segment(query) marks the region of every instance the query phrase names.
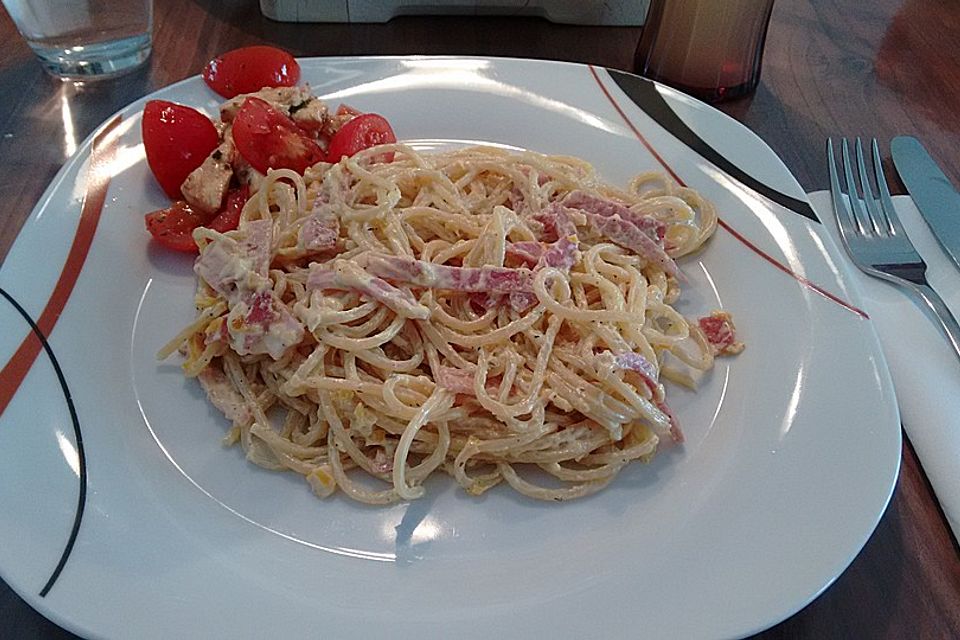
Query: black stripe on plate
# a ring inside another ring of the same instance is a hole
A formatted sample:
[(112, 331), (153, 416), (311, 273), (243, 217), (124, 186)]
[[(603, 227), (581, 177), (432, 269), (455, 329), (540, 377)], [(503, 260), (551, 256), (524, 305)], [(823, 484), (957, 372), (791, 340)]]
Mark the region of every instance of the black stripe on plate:
[(656, 88), (655, 83), (648, 79), (621, 71), (612, 69), (606, 69), (609, 75), (623, 92), (644, 112), (689, 148), (739, 182), (769, 199), (815, 222), (820, 221), (810, 204), (782, 193), (760, 182), (737, 167), (700, 137), (676, 114)]
[(67, 562), (75, 543), (82, 519), (85, 507), (87, 484), (86, 462), (79, 420), (65, 377), (57, 359), (49, 343), (35, 322), (26, 311), (10, 294), (0, 287), (0, 295), (7, 300), (29, 325), (31, 329), (40, 342), (55, 372), (69, 411), (76, 442), (79, 471), (79, 485), (78, 500), (71, 532), (56, 567), (39, 593), (40, 597), (45, 597), (55, 584)]

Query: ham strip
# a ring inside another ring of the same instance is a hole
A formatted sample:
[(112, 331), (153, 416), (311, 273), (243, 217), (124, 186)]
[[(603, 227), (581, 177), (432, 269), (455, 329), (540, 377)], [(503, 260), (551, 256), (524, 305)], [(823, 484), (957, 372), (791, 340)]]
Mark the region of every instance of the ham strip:
[(605, 237), (615, 244), (633, 251), (646, 261), (657, 266), (669, 275), (680, 278), (680, 273), (676, 264), (665, 251), (662, 246), (655, 241), (646, 233), (633, 224), (617, 215), (606, 217), (594, 213), (586, 212), (588, 224), (594, 228), (599, 234)]
[(681, 430), (679, 422), (676, 416), (664, 400), (657, 399), (659, 383), (657, 379), (658, 372), (655, 366), (646, 358), (640, 354), (629, 352), (622, 352), (614, 356), (614, 364), (619, 368), (638, 373), (645, 384), (654, 396), (654, 404), (660, 411), (666, 415), (670, 423), (670, 435), (675, 442), (680, 443), (684, 441), (684, 436)]
[(522, 242), (507, 243), (505, 252), (507, 257), (511, 257), (520, 262), (524, 263), (530, 267), (535, 267), (540, 259), (544, 252), (544, 246), (540, 242), (534, 241), (520, 241)]
[(365, 271), (355, 264), (344, 260), (340, 260), (335, 263), (333, 270), (316, 265), (311, 268), (307, 281), (307, 289), (318, 290), (330, 289), (341, 290), (353, 290), (365, 295), (383, 304), (402, 315), (418, 319), (426, 319), (430, 317), (430, 310), (418, 302), (410, 292), (395, 287), (384, 280)]
[(662, 242), (666, 229), (665, 223), (653, 217), (636, 213), (625, 205), (616, 201), (588, 194), (581, 191), (572, 191), (563, 199), (563, 206), (578, 209), (604, 217), (611, 217), (618, 216), (622, 219), (629, 222), (646, 233), (655, 241)]
[(676, 264), (665, 251), (663, 243), (666, 227), (664, 223), (652, 217), (639, 214), (631, 210), (624, 204), (580, 191), (573, 191), (564, 198), (561, 204), (566, 207), (582, 211), (586, 216), (588, 224), (599, 233), (617, 245), (632, 250), (647, 261), (658, 266), (671, 276), (680, 277), (680, 273)]
[(377, 277), (419, 287), (471, 292), (504, 293), (532, 293), (533, 273), (530, 269), (517, 269), (485, 266), (476, 268), (441, 265), (411, 258), (374, 254), (368, 258), (366, 267), (368, 272)]
[(569, 237), (565, 236), (560, 238), (555, 242), (548, 246), (538, 261), (537, 269), (545, 266), (560, 269), (566, 273), (580, 260), (580, 254), (577, 242)]

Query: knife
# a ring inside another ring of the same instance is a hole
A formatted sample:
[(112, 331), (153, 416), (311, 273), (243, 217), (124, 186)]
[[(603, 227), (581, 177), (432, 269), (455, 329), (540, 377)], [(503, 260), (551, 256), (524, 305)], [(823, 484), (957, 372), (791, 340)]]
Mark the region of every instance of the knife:
[(893, 139), (891, 148), (894, 164), (905, 186), (934, 235), (956, 265), (960, 270), (960, 195), (924, 147), (916, 138), (908, 136), (900, 136)]

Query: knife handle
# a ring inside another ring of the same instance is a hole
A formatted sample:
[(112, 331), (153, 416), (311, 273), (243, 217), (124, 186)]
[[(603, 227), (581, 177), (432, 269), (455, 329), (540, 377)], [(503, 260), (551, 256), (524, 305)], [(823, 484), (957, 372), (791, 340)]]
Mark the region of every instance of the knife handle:
[(914, 291), (917, 296), (933, 313), (937, 320), (938, 324), (948, 339), (956, 355), (960, 359), (960, 324), (942, 299), (933, 288), (925, 284), (912, 284), (909, 290)]

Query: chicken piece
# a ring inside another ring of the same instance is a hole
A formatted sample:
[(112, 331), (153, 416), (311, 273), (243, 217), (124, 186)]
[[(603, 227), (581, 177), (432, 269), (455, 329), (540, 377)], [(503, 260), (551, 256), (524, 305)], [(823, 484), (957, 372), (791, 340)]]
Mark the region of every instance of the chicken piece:
[(257, 193), (260, 189), (267, 176), (255, 169), (238, 153), (233, 164), (234, 171), (240, 184), (249, 186), (251, 194)]
[(321, 100), (313, 96), (310, 96), (301, 102), (291, 106), (288, 111), (292, 120), (299, 126), (306, 131), (311, 132), (317, 132), (323, 128), (328, 119), (328, 109), (325, 103)]
[(181, 192), (188, 203), (196, 209), (204, 213), (211, 214), (219, 211), (233, 175), (232, 165), (237, 155), (233, 140), (228, 130), (224, 136), (223, 142), (209, 155), (199, 167), (189, 174), (181, 186)]
[(281, 112), (289, 115), (293, 107), (312, 101), (323, 102), (313, 97), (308, 86), (265, 88), (257, 92), (239, 95), (222, 104), (220, 108), (221, 120), (226, 123), (232, 122), (244, 101), (248, 97), (259, 97)]

